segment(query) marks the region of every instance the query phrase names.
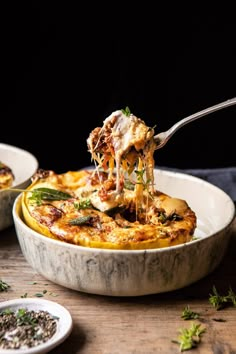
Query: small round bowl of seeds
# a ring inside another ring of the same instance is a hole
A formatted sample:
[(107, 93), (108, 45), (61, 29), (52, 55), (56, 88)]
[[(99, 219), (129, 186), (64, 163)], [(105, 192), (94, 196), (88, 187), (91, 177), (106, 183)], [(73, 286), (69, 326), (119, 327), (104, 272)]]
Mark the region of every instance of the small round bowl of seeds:
[(60, 344), (69, 336), (72, 330), (72, 318), (68, 310), (61, 305), (55, 302), (43, 299), (31, 298), (22, 298), (1, 302), (0, 307), (0, 353), (13, 354), (28, 354), (47, 353)]
[(12, 211), (13, 204), (15, 199), (22, 189), (24, 189), (31, 183), (31, 178), (34, 174), (38, 168), (38, 162), (36, 157), (30, 152), (18, 147), (2, 143), (0, 143), (0, 231), (12, 225), (13, 224)]

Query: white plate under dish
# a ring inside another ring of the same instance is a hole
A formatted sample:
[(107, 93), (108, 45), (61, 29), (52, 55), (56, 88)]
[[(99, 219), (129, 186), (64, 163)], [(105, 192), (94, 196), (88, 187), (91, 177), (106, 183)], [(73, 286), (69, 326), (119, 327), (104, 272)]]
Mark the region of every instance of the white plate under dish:
[(5, 301), (0, 303), (0, 312), (10, 308), (12, 311), (16, 311), (21, 308), (24, 308), (28, 310), (38, 311), (42, 310), (47, 311), (52, 315), (58, 317), (57, 326), (57, 330), (55, 334), (46, 342), (37, 346), (31, 348), (25, 349), (0, 349), (0, 354), (40, 354), (47, 353), (60, 344), (69, 336), (72, 330), (72, 318), (69, 312), (66, 308), (59, 304), (55, 302), (44, 299), (32, 298), (22, 298)]
[(21, 206), (21, 195), (16, 200), (13, 209), (13, 217), (20, 246), (25, 258), (32, 268), (49, 280), (66, 287), (83, 292), (111, 296), (138, 296), (171, 291), (182, 288), (195, 282), (212, 272), (220, 263), (226, 252), (230, 238), (235, 214), (235, 207), (231, 198), (221, 189), (197, 177), (181, 173), (155, 169), (155, 188), (173, 197), (184, 199), (196, 213), (197, 219), (196, 239), (185, 244), (157, 249), (137, 250), (122, 250), (91, 248), (66, 243), (46, 237), (28, 227), (23, 220)]

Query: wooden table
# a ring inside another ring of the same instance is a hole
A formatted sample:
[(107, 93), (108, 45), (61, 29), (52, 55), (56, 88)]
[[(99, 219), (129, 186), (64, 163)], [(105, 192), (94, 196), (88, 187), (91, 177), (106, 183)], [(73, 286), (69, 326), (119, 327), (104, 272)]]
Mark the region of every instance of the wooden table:
[[(55, 301), (64, 306), (70, 311), (73, 319), (73, 331), (67, 340), (50, 352), (54, 354), (94, 353), (99, 354), (133, 354), (180, 353), (179, 345), (171, 341), (178, 338), (180, 328), (189, 328), (192, 322), (200, 323), (206, 330), (198, 347), (189, 351), (195, 353), (213, 353), (217, 354), (236, 353), (236, 307), (230, 306), (217, 312), (209, 302), (209, 295), (214, 284), (221, 295), (227, 294), (230, 285), (236, 293), (236, 221), (233, 233), (227, 253), (220, 265), (213, 273), (196, 283), (179, 291), (140, 297), (108, 297), (77, 292), (52, 283), (34, 271), (25, 260), (20, 249), (15, 232), (14, 226), (0, 233), (0, 279), (6, 282), (11, 286), (7, 292), (0, 292), (0, 301), (18, 298), (26, 294), (29, 298), (46, 289), (45, 299)], [(187, 321), (181, 318), (182, 311), (186, 306), (190, 306), (191, 310), (200, 314), (200, 319)], [(217, 321), (214, 319), (221, 319), (226, 322)]]

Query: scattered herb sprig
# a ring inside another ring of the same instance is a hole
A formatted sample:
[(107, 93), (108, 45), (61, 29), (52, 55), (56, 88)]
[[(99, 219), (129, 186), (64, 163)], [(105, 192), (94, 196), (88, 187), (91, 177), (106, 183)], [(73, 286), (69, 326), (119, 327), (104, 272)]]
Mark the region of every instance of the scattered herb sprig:
[(0, 292), (3, 291), (1, 292), (6, 291), (10, 288), (10, 285), (2, 280), (0, 278)]
[(212, 306), (217, 310), (220, 310), (225, 307), (231, 304), (235, 307), (236, 307), (236, 295), (233, 291), (231, 287), (229, 288), (228, 293), (227, 295), (220, 295), (215, 286), (213, 286), (212, 291), (212, 292), (209, 296), (209, 301)]
[(199, 314), (191, 310), (189, 306), (186, 306), (183, 311), (181, 317), (182, 318), (185, 320), (195, 319), (199, 318)]
[(141, 169), (143, 170), (136, 170), (134, 171), (137, 177), (136, 185), (137, 184), (141, 184), (143, 185), (143, 189), (147, 191), (150, 197), (153, 198), (149, 191), (149, 187), (151, 183), (151, 180), (149, 179), (145, 180), (144, 173), (145, 175), (145, 169)]
[(180, 334), (177, 341), (171, 341), (180, 345), (180, 351), (182, 352), (197, 347), (201, 340), (201, 338), (203, 334), (206, 330), (206, 328), (201, 327), (201, 324), (192, 323), (189, 329), (185, 328), (182, 328), (179, 330)]

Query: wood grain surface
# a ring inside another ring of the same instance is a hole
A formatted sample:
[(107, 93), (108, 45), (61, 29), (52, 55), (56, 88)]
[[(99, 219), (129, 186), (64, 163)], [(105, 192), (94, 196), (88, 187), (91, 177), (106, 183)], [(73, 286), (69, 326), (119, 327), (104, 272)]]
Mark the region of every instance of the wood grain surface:
[[(192, 322), (199, 323), (207, 330), (202, 336), (201, 343), (195, 348), (188, 351), (188, 353), (198, 353), (231, 354), (236, 353), (236, 307), (230, 306), (218, 311), (209, 303), (209, 296), (214, 285), (220, 294), (225, 295), (231, 287), (236, 293), (236, 222), (234, 222), (234, 228), (227, 253), (220, 265), (213, 273), (194, 284), (185, 288), (172, 292), (139, 297), (110, 297), (87, 294), (68, 289), (51, 282), (33, 270), (24, 259), (17, 240), (14, 227), (5, 230), (0, 233), (0, 279), (8, 283), (11, 287), (6, 291), (0, 292), (0, 301), (9, 300), (23, 296), (36, 297), (35, 293), (41, 293), (45, 290), (44, 298), (58, 303), (66, 307), (71, 313), (73, 320), (73, 330), (67, 340), (49, 353), (58, 354), (73, 354), (77, 353), (90, 354), (133, 354), (180, 353), (179, 345), (171, 340), (177, 340), (180, 328), (189, 328)], [(199, 313), (200, 317), (196, 320), (185, 320), (181, 319), (182, 311), (188, 305), (192, 311)]]

